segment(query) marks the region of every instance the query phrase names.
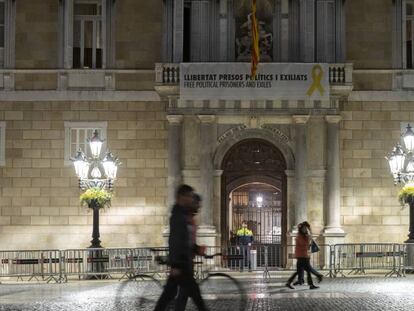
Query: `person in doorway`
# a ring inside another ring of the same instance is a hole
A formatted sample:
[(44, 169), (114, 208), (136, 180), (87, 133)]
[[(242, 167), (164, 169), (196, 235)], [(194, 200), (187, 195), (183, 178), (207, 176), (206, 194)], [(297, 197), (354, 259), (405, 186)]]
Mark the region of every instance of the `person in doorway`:
[(193, 267), (193, 258), (194, 250), (198, 248), (195, 242), (195, 233), (196, 229), (193, 222), (194, 217), (194, 192), (193, 188), (187, 185), (181, 185), (178, 189), (176, 195), (176, 202), (173, 207), (170, 219), (169, 252), (169, 264), (171, 268), (169, 277), (162, 293), (155, 307), (154, 311), (164, 311), (168, 305), (177, 295), (179, 287), (181, 298), (176, 300), (175, 311), (184, 311), (185, 309), (188, 297), (191, 297), (199, 310), (203, 311), (207, 310), (201, 295), (199, 287), (194, 278)]
[(294, 289), (292, 283), (297, 275), (299, 284), (304, 278), (304, 271), (308, 272), (307, 273), (307, 279), (310, 289), (316, 289), (320, 287), (315, 286), (312, 279), (311, 270), (312, 270), (310, 262), (310, 248), (312, 239), (311, 234), (310, 225), (306, 222), (298, 224), (298, 233), (296, 238), (295, 253), (295, 257), (297, 261), (297, 267), (296, 271), (289, 279), (285, 285), (289, 288)]
[(250, 257), (251, 246), (253, 242), (253, 235), (252, 231), (248, 229), (247, 222), (243, 220), (242, 224), (242, 228), (240, 228), (237, 232), (237, 244), (243, 258), (240, 264), (240, 269), (241, 273), (244, 269), (244, 266), (248, 265), (249, 272), (251, 272), (252, 271), (251, 266), (251, 255)]

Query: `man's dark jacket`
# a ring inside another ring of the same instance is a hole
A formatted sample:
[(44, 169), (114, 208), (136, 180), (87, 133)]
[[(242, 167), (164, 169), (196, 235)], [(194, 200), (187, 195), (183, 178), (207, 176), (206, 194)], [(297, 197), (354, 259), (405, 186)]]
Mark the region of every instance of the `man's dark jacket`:
[(172, 268), (185, 269), (192, 269), (192, 263), (193, 255), (197, 252), (199, 247), (195, 244), (193, 244), (191, 231), (190, 233), (189, 228), (189, 215), (186, 209), (178, 204), (174, 205), (170, 219), (169, 251), (169, 263)]

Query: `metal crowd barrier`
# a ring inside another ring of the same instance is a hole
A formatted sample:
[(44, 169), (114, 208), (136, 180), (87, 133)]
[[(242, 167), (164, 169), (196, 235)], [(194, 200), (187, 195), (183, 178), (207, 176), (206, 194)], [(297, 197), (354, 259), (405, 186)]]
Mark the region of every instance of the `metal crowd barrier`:
[(130, 278), (134, 275), (138, 273), (159, 273), (159, 267), (157, 267), (156, 262), (154, 258), (155, 256), (150, 249), (144, 248), (119, 248), (117, 249), (107, 249), (108, 255), (108, 264), (107, 269), (108, 273), (115, 274), (122, 274), (121, 279), (125, 277)]
[[(159, 265), (156, 256), (167, 258), (169, 249), (165, 248), (131, 248), (85, 249), (17, 251), (0, 251), (0, 277), (16, 277), (19, 281), (24, 279), (51, 282), (67, 281), (69, 277), (86, 278), (105, 278), (116, 277), (120, 279), (132, 277), (137, 274), (146, 274), (163, 278), (168, 274), (168, 267), (164, 265)], [(328, 276), (333, 277), (355, 274), (365, 274), (367, 270), (386, 270), (386, 276), (404, 276), (407, 269), (414, 272), (414, 244), (352, 244), (320, 245), (320, 251), (311, 255), (311, 264), (318, 270), (326, 271)], [(262, 271), (264, 280), (270, 279), (270, 271), (291, 270), (296, 269), (296, 260), (294, 256), (294, 245), (289, 245), (284, 247), (278, 244), (264, 244), (247, 247), (230, 246), (223, 248), (209, 246), (206, 250), (208, 256), (219, 253), (223, 255), (207, 259), (196, 256), (194, 260), (196, 277), (203, 278), (208, 271), (238, 271), (242, 269), (247, 272), (249, 259), (252, 270)]]
[[(296, 260), (294, 254), (294, 245), (289, 245), (285, 248), (278, 244), (269, 244), (267, 245), (237, 246), (229, 246), (222, 249), (211, 247), (207, 248), (207, 254), (211, 254), (221, 252), (224, 256), (211, 259), (202, 259), (200, 258), (196, 260), (196, 275), (203, 275), (202, 273), (207, 270), (214, 270), (223, 269), (227, 271), (248, 271), (250, 262), (251, 271), (263, 271), (263, 278), (266, 280), (270, 279), (270, 271), (296, 270)], [(328, 276), (334, 276), (332, 263), (333, 249), (330, 245), (319, 245), (320, 251), (311, 255), (311, 264), (318, 270), (326, 271)], [(286, 258), (285, 254), (286, 249)]]
[(403, 272), (404, 276), (407, 270), (410, 273), (414, 273), (414, 243), (406, 243), (402, 245), (401, 246), (401, 247), (403, 250), (404, 255), (402, 259)]
[(165, 248), (161, 248), (155, 253), (149, 248), (103, 248), (101, 249), (73, 249), (64, 251), (63, 270), (63, 274), (66, 280), (70, 276), (76, 276), (80, 279), (81, 277), (96, 278), (109, 278), (117, 274), (121, 275), (120, 279), (126, 278), (130, 278), (139, 273), (150, 274), (154, 275), (163, 273), (168, 268), (165, 266), (158, 265), (155, 259), (157, 255), (165, 255)]
[[(215, 256), (211, 258), (205, 258), (202, 256), (195, 256), (194, 260), (193, 258), (195, 278), (199, 279), (203, 279), (208, 271), (213, 271), (226, 270), (225, 265), (223, 259), (222, 261), (223, 256)], [(210, 256), (218, 254), (222, 254), (222, 249), (219, 247), (206, 247), (205, 255)]]
[(334, 272), (334, 276), (345, 276), (346, 270), (349, 276), (351, 274), (365, 274), (367, 270), (387, 270), (386, 276), (401, 276), (405, 275), (404, 260), (406, 256), (406, 246), (401, 244), (379, 244), (371, 243), (369, 244), (338, 244), (334, 246), (333, 264)]
[(94, 278), (96, 279), (109, 278), (110, 274), (108, 270), (109, 260), (108, 249), (100, 248), (90, 248), (88, 249), (69, 249), (63, 251), (63, 257), (62, 274), (65, 280), (67, 280), (69, 276), (77, 276), (79, 279), (84, 278)]
[[(311, 253), (310, 262), (313, 267), (318, 270), (326, 272), (326, 276), (332, 277), (334, 275), (332, 263), (333, 249), (331, 245), (323, 244), (318, 244), (319, 248), (320, 248), (319, 252)], [(293, 245), (287, 245), (287, 258), (284, 270), (294, 270), (296, 269), (295, 246)]]
[(38, 281), (40, 280), (48, 282), (54, 281), (58, 283), (62, 280), (61, 267), (61, 250), (25, 250), (23, 251), (0, 251), (0, 277), (15, 277), (19, 280), (23, 280), (27, 277), (29, 282), (34, 279)]

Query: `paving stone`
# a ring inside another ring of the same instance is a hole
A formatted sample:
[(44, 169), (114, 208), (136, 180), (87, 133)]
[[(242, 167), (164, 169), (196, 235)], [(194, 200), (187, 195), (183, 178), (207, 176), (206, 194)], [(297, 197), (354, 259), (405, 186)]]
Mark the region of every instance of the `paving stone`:
[[(278, 278), (266, 283), (259, 279), (240, 280), (246, 290), (248, 299), (245, 311), (312, 310), (344, 310), (348, 311), (361, 310), (414, 310), (414, 298), (411, 291), (414, 286), (414, 276), (409, 276), (405, 278), (381, 278), (377, 277), (324, 279), (318, 290), (309, 290), (307, 286), (301, 286), (293, 291), (284, 287), (284, 279)], [(71, 282), (64, 284), (6, 284), (0, 285), (0, 311), (17, 310), (59, 310), (63, 311), (82, 310), (133, 310), (152, 311), (161, 288), (154, 286), (149, 286), (142, 282), (127, 283), (115, 281), (93, 281)], [(226, 282), (218, 280), (208, 290), (206, 301), (210, 311), (221, 310), (234, 310), (240, 298), (236, 289), (231, 290)], [(196, 310), (195, 306), (190, 302), (186, 310)], [(145, 294), (145, 300), (141, 305), (136, 301)], [(128, 288), (125, 284), (132, 284)]]

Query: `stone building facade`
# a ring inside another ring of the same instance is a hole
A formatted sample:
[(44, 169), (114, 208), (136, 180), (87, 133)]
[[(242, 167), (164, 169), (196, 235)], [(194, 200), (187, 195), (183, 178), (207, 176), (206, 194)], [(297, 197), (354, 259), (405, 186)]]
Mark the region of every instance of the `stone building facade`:
[[(414, 119), (412, 60), (412, 33), (413, 3), (409, 0), (258, 0), (258, 14), (270, 44), (262, 48), (262, 58), (268, 62), (299, 63), (328, 63), (330, 70), (330, 97), (328, 101), (256, 100), (224, 100), (182, 101), (179, 96), (179, 62), (230, 62), (245, 61), (244, 24), (250, 1), (214, 0), (195, 1), (179, 0), (0, 0), (0, 13), (4, 15), (0, 73), (0, 249), (17, 249), (86, 247), (90, 238), (92, 216), (79, 203), (78, 182), (68, 159), (74, 147), (84, 146), (85, 133), (95, 128), (99, 129), (113, 152), (118, 154), (122, 161), (112, 207), (101, 214), (101, 236), (105, 247), (163, 245), (166, 233), (170, 205), (173, 201), (173, 189), (180, 181), (194, 185), (204, 198), (204, 207), (200, 216), (200, 238), (210, 245), (227, 243), (234, 228), (236, 194), (273, 191), (278, 223), (260, 229), (273, 213), (251, 219), (258, 235), (280, 236), (278, 243), (290, 244), (293, 229), (298, 222), (308, 219), (321, 242), (403, 242), (408, 230), (408, 210), (400, 208), (396, 195), (399, 189), (395, 187), (384, 157), (400, 139), (402, 128)], [(252, 161), (256, 151), (263, 152), (270, 161)]]

